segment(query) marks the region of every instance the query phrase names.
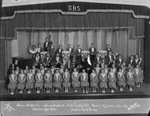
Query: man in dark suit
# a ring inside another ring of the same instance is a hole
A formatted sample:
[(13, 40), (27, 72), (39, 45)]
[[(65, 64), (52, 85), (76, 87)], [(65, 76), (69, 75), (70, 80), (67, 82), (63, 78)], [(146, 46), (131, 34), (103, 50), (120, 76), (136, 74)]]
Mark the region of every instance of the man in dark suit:
[(51, 58), (49, 53), (47, 53), (45, 58), (44, 59), (43, 63), (45, 67), (50, 68), (51, 64)]
[(43, 50), (40, 43), (38, 43), (37, 46), (37, 53), (41, 53)]
[(97, 64), (101, 64), (102, 62), (101, 54), (98, 52), (95, 58), (94, 63), (94, 68)]
[(95, 46), (94, 48), (94, 44), (92, 43), (90, 48), (89, 49), (90, 56), (92, 65), (94, 64), (94, 62), (96, 55), (96, 51), (97, 53)]
[(129, 64), (134, 68), (135, 66), (134, 56), (132, 55), (131, 55), (129, 60), (128, 63)]
[(51, 47), (49, 51), (50, 56), (53, 58), (55, 54), (55, 48), (52, 42)]
[(80, 45), (79, 44), (75, 52), (76, 56), (76, 61), (77, 65), (81, 64), (82, 62), (82, 55), (81, 54), (82, 50)]
[(121, 54), (120, 53), (116, 59), (115, 63), (117, 68), (121, 67), (121, 66), (123, 63), (123, 59)]
[(113, 52), (109, 44), (107, 44), (107, 46), (105, 50), (107, 51), (107, 55), (110, 51), (111, 52), (113, 53)]
[(70, 52), (70, 63), (74, 62), (73, 61), (73, 58), (74, 50), (75, 49), (71, 48), (71, 44), (68, 44), (68, 48), (66, 50)]
[(63, 48), (62, 50), (62, 45), (59, 45), (59, 48), (57, 48), (55, 54), (59, 54), (59, 55), (62, 59), (62, 54)]
[(62, 59), (58, 53), (57, 52), (56, 57), (54, 57), (52, 65), (53, 65), (58, 68), (60, 68), (61, 65), (63, 61), (62, 60)]
[(47, 37), (45, 42), (44, 43), (43, 50), (49, 52), (50, 47), (51, 49), (51, 45), (53, 42), (51, 40), (51, 35), (48, 36), (50, 37)]
[(113, 63), (115, 62), (115, 58), (111, 51), (109, 51), (106, 57), (108, 67), (111, 68)]

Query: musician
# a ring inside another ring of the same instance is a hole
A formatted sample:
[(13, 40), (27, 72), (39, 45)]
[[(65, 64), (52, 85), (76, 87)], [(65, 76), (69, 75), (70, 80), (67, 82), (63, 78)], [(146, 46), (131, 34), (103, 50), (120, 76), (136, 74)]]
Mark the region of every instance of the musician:
[(102, 54), (101, 57), (101, 68), (104, 68), (107, 63), (107, 60), (105, 54)]
[(15, 70), (15, 65), (13, 64), (12, 63), (9, 67), (9, 68), (7, 72), (8, 75), (12, 73), (12, 70)]
[(135, 63), (134, 67), (136, 67), (138, 65), (139, 59), (139, 55), (137, 54), (136, 53), (134, 61)]
[(108, 67), (111, 68), (113, 63), (114, 63), (115, 59), (115, 58), (111, 51), (109, 51), (107, 56), (106, 57)]
[(74, 50), (75, 49), (71, 48), (71, 44), (68, 44), (68, 48), (66, 50), (70, 52), (70, 62), (72, 63), (73, 62), (73, 58)]
[(55, 65), (55, 67), (60, 68), (60, 67), (62, 63), (62, 59), (58, 53), (57, 53), (55, 58), (54, 59), (53, 63), (54, 61), (53, 65)]
[(41, 62), (41, 58), (39, 53), (37, 53), (33, 60), (35, 66), (38, 67)]
[(84, 61), (84, 65), (83, 63), (84, 66), (83, 66), (86, 70), (89, 75), (90, 75), (91, 72), (93, 68), (91, 61), (90, 55), (88, 54)]
[(76, 59), (77, 65), (80, 65), (82, 62), (82, 58), (81, 54), (82, 50), (80, 45), (78, 45), (78, 46), (75, 53), (76, 55)]
[(43, 50), (40, 43), (38, 43), (37, 46), (37, 53), (41, 53)]
[(112, 52), (113, 54), (113, 52), (109, 44), (107, 44), (107, 46), (105, 50), (108, 52), (106, 53)]
[(44, 43), (43, 48), (44, 51), (48, 52), (51, 47), (52, 41), (51, 40), (51, 36), (47, 37)]
[(123, 58), (121, 54), (119, 54), (115, 62), (116, 67), (119, 68), (123, 63)]
[(47, 53), (45, 59), (44, 57), (43, 63), (45, 67), (50, 68), (51, 64), (51, 58), (49, 53)]
[(59, 45), (59, 48), (57, 48), (55, 54), (59, 54), (59, 55), (62, 59), (62, 54), (63, 48), (62, 50), (62, 45)]
[(94, 62), (94, 66), (96, 66), (98, 63), (100, 65), (102, 62), (101, 54), (98, 52), (95, 58)]
[(55, 46), (53, 44), (52, 42), (49, 53), (52, 58), (54, 57), (55, 53)]
[(10, 94), (13, 95), (14, 95), (15, 90), (17, 86), (17, 75), (16, 75), (14, 70), (12, 70), (11, 74), (9, 76), (9, 80), (8, 89), (10, 90)]
[(141, 56), (139, 58), (138, 64), (141, 69), (143, 69), (143, 60)]
[(90, 56), (92, 65), (94, 64), (94, 62), (96, 55), (97, 50), (96, 49), (94, 46), (94, 44), (92, 43), (90, 48), (89, 49)]
[(129, 60), (128, 63), (129, 64), (133, 67), (135, 67), (135, 62), (134, 57), (135, 56), (131, 55)]
[(40, 64), (44, 64), (45, 54), (42, 54), (41, 52), (40, 57)]

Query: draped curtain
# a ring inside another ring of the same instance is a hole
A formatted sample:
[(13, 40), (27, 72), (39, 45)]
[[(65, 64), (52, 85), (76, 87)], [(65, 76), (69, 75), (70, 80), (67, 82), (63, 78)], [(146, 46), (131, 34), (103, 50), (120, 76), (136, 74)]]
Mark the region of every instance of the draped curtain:
[(107, 44), (111, 44), (110, 45), (115, 54), (117, 52), (122, 54), (124, 59), (126, 59), (129, 55), (133, 55), (137, 53), (143, 56), (143, 51), (142, 53), (143, 47), (142, 39), (130, 39), (130, 34), (128, 30), (111, 31), (105, 30), (85, 30), (67, 31), (68, 30), (62, 31), (36, 31), (32, 30), (34, 31), (17, 31), (17, 38), (18, 42), (16, 45), (18, 44), (18, 50), (13, 50), (14, 52), (18, 52), (18, 56), (25, 57), (31, 57), (29, 51), (28, 53), (28, 49), (29, 45), (37, 45), (39, 42), (43, 46), (45, 39), (49, 35), (51, 35), (51, 39), (53, 42), (56, 50), (61, 43), (62, 45), (64, 50), (66, 50), (68, 46), (68, 44), (71, 44), (74, 49), (76, 49), (78, 44), (81, 45), (81, 46), (83, 50), (88, 50), (93, 42), (95, 46), (97, 50), (98, 51), (103, 50), (105, 49)]

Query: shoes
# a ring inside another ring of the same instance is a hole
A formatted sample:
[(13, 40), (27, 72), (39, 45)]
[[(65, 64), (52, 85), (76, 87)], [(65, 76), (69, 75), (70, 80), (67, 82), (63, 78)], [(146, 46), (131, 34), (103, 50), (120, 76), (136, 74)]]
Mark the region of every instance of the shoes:
[(12, 95), (14, 95), (14, 92), (9, 93)]
[(114, 93), (114, 90), (111, 90), (111, 93)]

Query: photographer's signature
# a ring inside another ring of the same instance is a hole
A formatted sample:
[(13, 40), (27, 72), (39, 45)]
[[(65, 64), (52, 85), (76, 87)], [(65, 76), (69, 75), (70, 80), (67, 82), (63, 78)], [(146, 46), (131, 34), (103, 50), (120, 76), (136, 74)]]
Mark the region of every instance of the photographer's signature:
[(6, 103), (4, 109), (8, 111), (8, 112), (15, 111), (17, 111), (11, 106), (10, 105), (8, 102), (7, 105)]

